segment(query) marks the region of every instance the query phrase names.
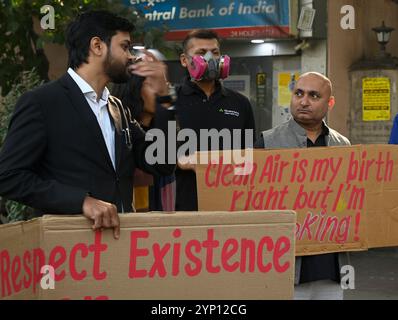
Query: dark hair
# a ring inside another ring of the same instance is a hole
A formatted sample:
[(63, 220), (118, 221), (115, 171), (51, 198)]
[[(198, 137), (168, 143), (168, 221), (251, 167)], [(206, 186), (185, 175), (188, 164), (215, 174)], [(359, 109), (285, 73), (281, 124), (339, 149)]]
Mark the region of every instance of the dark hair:
[(89, 48), (90, 42), (93, 37), (98, 37), (109, 46), (112, 38), (116, 33), (117, 31), (132, 32), (134, 29), (134, 25), (126, 19), (104, 10), (99, 10), (95, 11), (89, 11), (79, 14), (76, 19), (69, 24), (66, 30), (65, 39), (66, 37), (66, 45), (68, 52), (68, 66), (73, 69), (77, 68), (82, 64), (88, 62)]
[(219, 44), (220, 44), (220, 40), (218, 34), (215, 32), (211, 30), (207, 29), (197, 29), (195, 30), (194, 30), (189, 33), (188, 34), (183, 41), (182, 45), (183, 47), (183, 52), (187, 53), (187, 46), (189, 41), (194, 38), (201, 39), (216, 39)]

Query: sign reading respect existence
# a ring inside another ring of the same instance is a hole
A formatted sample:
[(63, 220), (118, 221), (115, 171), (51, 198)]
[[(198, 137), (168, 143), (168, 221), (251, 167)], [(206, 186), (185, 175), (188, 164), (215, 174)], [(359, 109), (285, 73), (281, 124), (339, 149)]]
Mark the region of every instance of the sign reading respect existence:
[[(294, 225), (296, 217), (292, 211), (253, 212), (249, 215), (245, 212), (218, 212), (138, 213), (121, 215), (121, 232), (119, 240), (113, 239), (113, 230), (108, 229), (102, 232), (92, 232), (92, 222), (80, 215), (72, 217), (58, 216), (49, 216), (29, 221), (0, 226), (0, 299), (83, 299), (87, 300), (112, 299), (216, 299), (241, 300), (248, 299), (291, 299), (293, 295), (294, 271)], [(44, 265), (53, 267), (53, 274), (40, 271)]]
[(365, 250), (369, 248), (394, 246), (398, 245), (398, 146), (386, 145), (359, 146), (341, 147), (265, 150), (255, 150), (252, 163), (246, 162), (244, 175), (235, 174), (238, 168), (243, 169), (243, 163), (223, 164), (222, 152), (219, 161), (198, 165), (196, 170), (198, 191), (199, 210), (225, 210), (229, 211), (264, 210), (295, 210), (297, 214), (296, 233), (296, 255), (309, 255), (330, 252)]
[(167, 40), (182, 40), (189, 31), (199, 28), (214, 29), (221, 37), (230, 38), (283, 38), (288, 37), (294, 33), (296, 23), (291, 19), (297, 15), (292, 14), (292, 10), (297, 10), (297, 1), (281, 0), (245, 0), (241, 1), (225, 0), (202, 1), (180, 0), (125, 0), (125, 4), (133, 7), (143, 14), (148, 21), (145, 27), (150, 28), (166, 26), (169, 31), (165, 36)]

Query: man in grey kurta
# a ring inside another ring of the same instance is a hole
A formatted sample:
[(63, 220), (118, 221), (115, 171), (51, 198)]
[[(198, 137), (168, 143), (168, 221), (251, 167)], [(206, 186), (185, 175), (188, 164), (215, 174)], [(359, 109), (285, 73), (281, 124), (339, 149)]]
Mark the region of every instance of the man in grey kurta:
[[(302, 75), (297, 81), (292, 95), (290, 108), (292, 116), (290, 120), (272, 129), (262, 133), (262, 137), (255, 147), (260, 148), (300, 148), (330, 146), (345, 146), (350, 144), (348, 139), (336, 131), (328, 127), (324, 120), (326, 115), (334, 106), (335, 100), (332, 94), (332, 85), (329, 79), (319, 73), (311, 72)], [(295, 293), (295, 299), (322, 299), (343, 300), (343, 290), (340, 285), (340, 266), (345, 255), (332, 253), (328, 254), (296, 258)]]

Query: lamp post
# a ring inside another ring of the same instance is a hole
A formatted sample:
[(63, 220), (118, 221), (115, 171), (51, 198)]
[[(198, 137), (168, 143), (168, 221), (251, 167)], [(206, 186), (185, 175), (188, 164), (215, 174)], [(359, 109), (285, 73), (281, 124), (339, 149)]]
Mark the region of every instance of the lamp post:
[(381, 50), (381, 56), (384, 57), (388, 56), (387, 52), (386, 51), (386, 46), (390, 40), (391, 32), (395, 30), (394, 28), (388, 27), (386, 26), (384, 20), (382, 23), (382, 26), (371, 29), (376, 33), (378, 43), (380, 44)]

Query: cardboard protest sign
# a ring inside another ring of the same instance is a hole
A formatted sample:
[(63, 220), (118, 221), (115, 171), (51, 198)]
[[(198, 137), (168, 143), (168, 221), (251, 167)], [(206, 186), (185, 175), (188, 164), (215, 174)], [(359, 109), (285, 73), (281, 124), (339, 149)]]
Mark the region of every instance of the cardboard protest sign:
[[(4, 299), (283, 299), (291, 299), (293, 295), (294, 271), (294, 234), (295, 212), (254, 212), (250, 214), (243, 212), (228, 213), (222, 212), (198, 212), (166, 214), (154, 213), (142, 213), (121, 215), (121, 238), (114, 241), (112, 231), (93, 232), (89, 221), (83, 217), (47, 216), (27, 222), (0, 226), (0, 297)], [(41, 272), (42, 266), (52, 266), (54, 273)]]
[(224, 156), (228, 153), (200, 153), (201, 160), (209, 158), (209, 164), (197, 164), (197, 178), (199, 210), (293, 210), (297, 211), (296, 236), (296, 255), (307, 255), (330, 252), (365, 250), (374, 247), (398, 245), (398, 181), (396, 177), (398, 170), (398, 146), (363, 146), (266, 150), (255, 150), (252, 159), (248, 161), (234, 162), (232, 157), (230, 164), (224, 162)]
[[(366, 225), (369, 248), (388, 247), (398, 245), (398, 153), (398, 146), (392, 145), (372, 145), (361, 148), (362, 166), (357, 169), (360, 173), (360, 168), (369, 167), (367, 176), (363, 174), (363, 181), (365, 190), (364, 201), (364, 211), (366, 211)], [(366, 173), (366, 169), (361, 171)], [(363, 161), (367, 158), (366, 163)]]

